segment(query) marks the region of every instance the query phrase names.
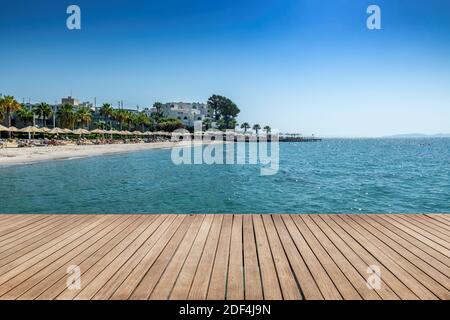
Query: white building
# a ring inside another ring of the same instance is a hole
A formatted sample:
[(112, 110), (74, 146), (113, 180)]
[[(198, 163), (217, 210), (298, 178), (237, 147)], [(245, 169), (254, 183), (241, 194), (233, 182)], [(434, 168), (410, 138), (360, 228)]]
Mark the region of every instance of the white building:
[[(202, 121), (209, 116), (207, 104), (203, 103), (196, 103), (174, 102), (163, 104), (161, 111), (164, 117), (178, 119), (183, 122), (184, 125), (189, 126), (194, 126), (194, 121)], [(150, 112), (156, 112), (156, 108), (150, 108)]]

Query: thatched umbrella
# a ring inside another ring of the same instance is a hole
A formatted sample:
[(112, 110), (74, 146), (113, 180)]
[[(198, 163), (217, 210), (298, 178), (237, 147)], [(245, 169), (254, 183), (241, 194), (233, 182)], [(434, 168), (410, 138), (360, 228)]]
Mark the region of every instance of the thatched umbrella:
[(87, 134), (91, 133), (87, 130), (83, 129), (75, 129), (77, 130), (73, 130), (72, 133), (78, 135), (82, 136), (83, 134)]
[(84, 129), (75, 129), (77, 130), (73, 130), (72, 133), (79, 135), (85, 134), (89, 134), (90, 132), (88, 130)]
[(0, 126), (0, 131), (11, 132), (17, 132), (18, 130), (17, 128), (12, 126), (10, 127), (5, 127), (1, 125)]
[(34, 126), (29, 126), (18, 130), (18, 132), (32, 133), (36, 133), (43, 132), (41, 129)]
[(96, 134), (104, 134), (106, 131), (99, 129), (94, 129), (96, 130), (92, 130), (91, 133)]
[(52, 129), (47, 133), (52, 134), (56, 134), (57, 137), (60, 134), (64, 134), (68, 133), (64, 130), (66, 129), (62, 129), (60, 128), (56, 127)]
[(31, 139), (31, 134), (33, 133), (37, 133), (42, 132), (41, 129), (38, 128), (34, 126), (30, 126), (23, 128), (17, 131), (19, 132), (23, 132), (28, 133), (28, 139)]
[(65, 129), (61, 129), (61, 128), (56, 127), (52, 129), (47, 133), (52, 134), (63, 134), (67, 133)]

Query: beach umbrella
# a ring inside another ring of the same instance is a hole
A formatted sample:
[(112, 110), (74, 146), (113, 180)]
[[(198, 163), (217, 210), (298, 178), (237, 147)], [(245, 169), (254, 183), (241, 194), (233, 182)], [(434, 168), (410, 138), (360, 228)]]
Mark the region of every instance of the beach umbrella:
[(38, 128), (34, 126), (29, 126), (18, 130), (18, 132), (33, 133), (37, 133), (42, 132), (41, 129)]
[(94, 129), (96, 130), (92, 130), (91, 133), (96, 134), (104, 134), (106, 131), (99, 129)]
[(42, 127), (41, 129), (40, 127), (41, 132), (46, 133), (50, 132), (52, 130), (46, 127)]
[(139, 131), (136, 130), (131, 133), (134, 135), (143, 135), (143, 133)]
[(132, 135), (132, 133), (128, 131), (124, 130), (126, 131), (123, 131), (123, 134), (126, 135)]
[(66, 133), (65, 129), (61, 129), (61, 128), (56, 127), (47, 132), (50, 134), (64, 134)]
[(12, 126), (8, 128), (7, 127), (5, 131), (10, 132), (17, 132), (18, 130), (16, 127)]
[(144, 132), (143, 135), (145, 135), (149, 136), (154, 135), (154, 132), (148, 131)]
[(63, 132), (66, 134), (72, 133), (72, 130), (67, 128), (65, 128), (61, 130), (65, 131)]
[(8, 128), (3, 126), (0, 124), (0, 132), (3, 131), (8, 131)]
[(87, 134), (91, 133), (87, 130), (83, 129), (77, 129), (73, 131), (73, 133), (79, 135)]

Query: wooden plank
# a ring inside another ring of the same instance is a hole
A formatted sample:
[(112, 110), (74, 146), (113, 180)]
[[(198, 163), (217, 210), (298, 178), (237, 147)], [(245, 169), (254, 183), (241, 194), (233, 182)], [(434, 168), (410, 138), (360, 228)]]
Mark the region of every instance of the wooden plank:
[(232, 231), (231, 236), (230, 251), (227, 288), (227, 294), (226, 299), (231, 300), (240, 300), (244, 299), (244, 284), (242, 244), (242, 229), (243, 215), (234, 215), (233, 220)]
[(432, 293), (436, 295), (441, 299), (449, 299), (450, 297), (449, 291), (450, 287), (450, 284), (447, 277), (427, 264), (409, 251), (381, 233), (380, 231), (358, 217), (349, 215), (347, 217), (357, 223), (348, 222), (353, 226), (370, 241), (375, 244), (400, 265), (410, 272), (412, 276), (422, 283), (424, 287), (428, 288)]
[[(79, 238), (69, 246), (65, 247), (63, 251), (58, 253), (53, 262), (48, 258), (42, 263), (36, 264), (7, 282), (13, 283), (10, 286), (11, 290), (4, 294), (3, 298), (8, 299), (16, 299), (28, 288), (32, 288), (43, 279), (71, 261), (75, 257), (89, 250), (92, 250), (98, 242), (100, 242), (103, 237), (108, 235), (112, 231), (117, 228), (130, 218), (126, 216), (120, 216), (114, 219), (114, 217), (107, 223), (101, 225), (94, 229), (92, 233)], [(0, 287), (0, 296), (1, 294), (5, 284)]]
[(24, 235), (28, 235), (34, 231), (36, 230), (40, 230), (43, 226), (45, 226), (49, 224), (53, 221), (62, 219), (62, 217), (58, 216), (45, 216), (45, 218), (37, 221), (26, 226), (22, 228), (16, 230), (8, 234), (1, 237), (0, 238), (0, 248), (3, 250), (4, 247), (8, 244), (12, 242), (16, 242), (17, 243)]
[(280, 285), (272, 253), (267, 235), (261, 215), (253, 215), (253, 221), (254, 225), (257, 248), (259, 262), (261, 273), (261, 277), (263, 288), (264, 299), (269, 300), (273, 300), (282, 299), (282, 294)]
[[(90, 284), (93, 279), (99, 274), (99, 265), (103, 263), (106, 260), (110, 261), (114, 257), (111, 257), (125, 246), (134, 246), (139, 239), (145, 238), (154, 231), (161, 221), (164, 221), (165, 217), (159, 217), (152, 222), (147, 219), (145, 219), (138, 224), (137, 228), (132, 229), (132, 232), (123, 232), (119, 238), (119, 241), (110, 241), (97, 252), (95, 254), (91, 255), (80, 264), (82, 289)], [(63, 294), (67, 289), (66, 278), (60, 278), (57, 282), (53, 283), (50, 287), (40, 294), (36, 299), (40, 300), (51, 299), (63, 298)], [(73, 290), (73, 294), (67, 297), (67, 299), (72, 299), (80, 292)]]
[(23, 261), (31, 258), (67, 237), (67, 235), (81, 227), (86, 225), (86, 222), (93, 221), (92, 217), (82, 216), (78, 216), (71, 220), (65, 221), (65, 223), (56, 227), (49, 232), (45, 233), (43, 237), (38, 236), (34, 239), (30, 239), (24, 242), (10, 248), (0, 254), (0, 274), (9, 270), (14, 266), (19, 264)]
[(144, 300), (148, 299), (161, 276), (181, 242), (192, 223), (195, 220), (193, 216), (187, 216), (183, 221), (180, 226), (176, 231), (176, 232), (169, 241), (159, 256), (153, 264), (148, 270), (140, 282), (136, 287), (129, 299), (136, 300)]
[(439, 227), (441, 226), (436, 226), (428, 221), (429, 220), (421, 219), (418, 220), (418, 216), (416, 215), (396, 215), (396, 217), (406, 222), (408, 222), (416, 226), (417, 227), (422, 229), (447, 242), (448, 244), (450, 241), (450, 231), (449, 231), (444, 228)]
[(150, 299), (159, 300), (165, 300), (169, 298), (170, 294), (180, 272), (191, 249), (195, 239), (197, 236), (200, 228), (205, 217), (205, 215), (197, 215), (196, 219), (191, 225), (186, 235), (172, 259), (156, 285), (150, 296)]
[(434, 234), (427, 231), (421, 227), (418, 227), (409, 221), (401, 219), (396, 215), (388, 215), (389, 218), (393, 219), (399, 223), (410, 229), (411, 229), (441, 246), (444, 248), (448, 248), (449, 242)]
[(427, 260), (437, 266), (443, 265), (447, 269), (450, 265), (450, 258), (437, 251), (423, 242), (399, 228), (386, 221), (380, 217), (375, 217), (370, 215), (364, 217), (367, 221), (369, 218), (372, 222), (376, 223), (378, 227), (384, 230), (388, 230), (389, 234), (398, 236), (400, 240), (403, 239), (413, 247), (427, 254)]
[(229, 262), (230, 246), (232, 229), (233, 219), (233, 215), (224, 215), (223, 221), (218, 244), (217, 252), (214, 263), (208, 292), (207, 299), (212, 300), (224, 300), (226, 297), (227, 282), (227, 278)]
[(415, 219), (420, 222), (421, 221), (425, 221), (431, 226), (438, 227), (441, 229), (445, 230), (446, 232), (450, 232), (450, 225), (448, 225), (448, 224), (435, 219), (429, 215), (420, 215), (420, 218)]
[(302, 294), (305, 299), (312, 300), (323, 300), (323, 297), (312, 275), (302, 257), (296, 247), (286, 228), (282, 219), (281, 215), (273, 215), (274, 224), (277, 230), (279, 237), (295, 276), (296, 280), (300, 287)]
[(439, 215), (435, 214), (427, 214), (425, 216), (448, 228), (450, 228), (450, 221), (444, 218)]
[[(148, 226), (143, 229), (133, 233), (131, 241), (131, 244), (121, 251), (118, 256), (114, 259), (116, 266), (108, 267), (113, 270), (118, 264), (123, 263), (110, 279), (105, 282), (103, 278), (96, 286), (97, 292), (90, 298), (95, 299), (110, 299), (113, 294), (139, 264), (146, 255), (169, 227), (175, 218), (175, 216), (163, 215), (165, 216), (157, 216), (151, 223), (146, 219)], [(92, 277), (95, 277), (95, 268), (92, 272)], [(116, 253), (121, 249), (115, 249)], [(111, 261), (110, 258), (105, 258)]]
[(300, 292), (291, 268), (276, 230), (271, 215), (262, 215), (263, 221), (273, 257), (283, 297), (283, 299), (288, 300), (298, 300), (303, 298)]
[(381, 248), (376, 245), (370, 240), (372, 237), (367, 238), (365, 234), (361, 234), (359, 228), (353, 223), (351, 219), (347, 217), (335, 216), (331, 216), (329, 217), (341, 226), (358, 242), (364, 244), (364, 247), (368, 250), (378, 259), (382, 261), (384, 265), (388, 267), (403, 283), (421, 299), (429, 299), (434, 300), (438, 298), (425, 287), (406, 270), (400, 266), (404, 265), (393, 259)]
[(216, 254), (219, 237), (223, 218), (223, 215), (215, 215), (205, 246), (203, 250), (202, 255), (200, 260), (189, 292), (188, 299), (193, 300), (205, 300), (207, 296), (210, 280), (212, 270), (214, 261)]
[(73, 241), (82, 236), (99, 225), (107, 219), (107, 217), (101, 217), (86, 225), (84, 224), (71, 230), (63, 236), (61, 240), (58, 238), (39, 248), (40, 249), (36, 255), (34, 251), (19, 258), (5, 265), (0, 268), (0, 285), (7, 281), (11, 278), (49, 256), (68, 245)]
[(380, 219), (384, 219), (385, 220), (392, 225), (405, 232), (420, 241), (437, 251), (447, 257), (450, 257), (450, 249), (435, 242), (424, 236), (420, 233), (400, 223), (396, 220), (387, 215), (379, 215)]
[(259, 266), (255, 235), (252, 215), (247, 214), (243, 216), (243, 242), (244, 276), (244, 291), (245, 299), (250, 300), (261, 300), (264, 298), (263, 293), (260, 270)]
[(342, 299), (342, 297), (322, 265), (319, 261), (315, 255), (313, 251), (303, 237), (296, 226), (291, 215), (287, 216), (283, 216), (283, 220), (292, 238), (304, 260), (315, 280), (324, 298), (330, 300), (338, 300)]
[[(383, 224), (384, 220), (380, 219), (375, 219), (371, 217), (367, 216), (358, 216), (358, 218), (361, 218), (384, 234), (397, 243), (401, 245), (406, 249), (413, 253), (422, 260), (428, 264), (426, 269), (431, 268), (435, 268), (436, 270), (440, 270), (441, 273), (445, 275), (450, 275), (450, 268), (444, 263), (434, 257), (438, 253), (419, 241), (415, 241), (415, 239), (411, 237), (408, 237), (408, 234), (404, 234), (405, 238), (401, 237), (398, 233), (394, 232), (390, 229), (388, 224)], [(443, 257), (448, 262), (450, 262), (450, 258)], [(398, 229), (394, 231), (399, 231)]]
[[(268, 299), (429, 299), (450, 300), (450, 221), (447, 215), (386, 215), (256, 215), (0, 215), (0, 282), (0, 299)], [(67, 286), (67, 268), (71, 264), (81, 268), (81, 290), (70, 290)], [(370, 291), (365, 284), (374, 265), (381, 269), (381, 287)]]
[[(163, 227), (155, 230), (151, 229), (147, 230), (145, 234), (141, 234), (138, 238), (130, 239), (134, 245), (121, 243), (119, 246), (114, 248), (107, 256), (91, 269), (96, 276), (93, 280), (78, 293), (74, 298), (83, 300), (92, 298), (121, 268), (133, 255), (149, 237), (152, 238), (151, 247), (141, 261), (134, 269), (111, 297), (111, 299), (128, 299), (134, 289), (141, 279), (142, 273), (146, 271), (157, 257), (162, 249), (178, 228), (184, 219), (184, 216), (174, 216), (169, 218), (163, 222)], [(71, 291), (66, 291), (57, 298), (60, 299), (66, 299), (72, 297)]]
[(37, 299), (40, 295), (53, 293), (52, 299), (60, 293), (66, 288), (67, 276), (68, 276), (67, 271), (70, 265), (74, 265), (79, 266), (81, 272), (83, 273), (91, 267), (96, 262), (127, 236), (131, 232), (144, 222), (141, 216), (137, 216), (129, 219), (93, 245), (79, 254), (70, 259), (67, 263), (44, 278), (42, 277), (40, 282), (33, 286), (28, 290), (23, 292), (18, 298), (22, 300)]
[[(336, 231), (323, 220), (322, 215), (315, 214), (310, 216), (311, 219), (340, 251), (356, 269), (367, 282), (368, 276), (369, 276), (368, 271), (372, 265), (382, 265), (376, 259), (355, 241), (349, 240), (351, 238), (345, 236), (345, 230), (336, 230)], [(395, 288), (396, 286), (391, 283), (396, 281), (401, 284), (391, 273), (383, 271), (383, 277), (385, 281), (385, 284), (376, 289), (377, 294), (383, 299), (390, 300), (397, 300), (400, 298), (395, 293), (391, 287)], [(347, 244), (345, 240), (349, 241), (351, 244)]]
[(302, 215), (301, 217), (306, 225), (317, 240), (342, 272), (364, 300), (378, 300), (382, 298), (376, 293), (376, 291), (368, 288), (366, 278), (367, 274), (363, 273), (367, 271), (367, 266), (361, 270), (358, 271), (339, 250), (327, 237), (325, 233), (315, 224), (309, 215)]
[[(45, 237), (50, 233), (53, 233), (61, 227), (67, 224), (67, 218), (60, 217), (56, 217), (56, 219), (49, 221), (45, 221), (45, 223), (39, 225), (13, 237), (6, 239), (0, 243), (0, 259), (6, 258), (10, 254), (16, 252), (21, 248), (28, 247), (32, 244)], [(76, 221), (75, 219), (71, 219), (71, 221)]]
[(214, 215), (208, 215), (204, 220), (201, 227), (199, 232), (190, 251), (175, 283), (169, 298), (174, 300), (187, 299), (192, 282), (206, 242), (209, 233), (214, 219)]
[(334, 284), (344, 299), (359, 300), (362, 298), (335, 263), (330, 257), (326, 251), (317, 240), (308, 228), (300, 216), (295, 216), (293, 220), (297, 226), (298, 229), (315, 254), (317, 258), (332, 280)]

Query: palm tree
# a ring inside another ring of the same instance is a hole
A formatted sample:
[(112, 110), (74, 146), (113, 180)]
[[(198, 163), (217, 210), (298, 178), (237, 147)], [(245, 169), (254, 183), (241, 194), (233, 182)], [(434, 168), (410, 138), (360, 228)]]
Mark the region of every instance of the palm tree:
[(58, 117), (59, 121), (61, 127), (66, 128), (74, 129), (75, 119), (75, 114), (73, 110), (73, 106), (68, 104), (66, 104), (59, 108), (57, 112)]
[(109, 121), (110, 129), (112, 129), (111, 117), (113, 116), (114, 111), (110, 104), (108, 103), (104, 103), (100, 109), (100, 114), (104, 117), (105, 121)]
[(87, 127), (92, 120), (92, 115), (91, 111), (89, 107), (82, 107), (78, 109), (76, 113), (76, 118), (80, 123), (80, 127), (82, 128), (85, 124)]
[(256, 135), (258, 135), (258, 133), (261, 128), (262, 127), (258, 124), (256, 124), (252, 127), (254, 128), (252, 129), (256, 131)]
[(34, 117), (34, 113), (28, 108), (23, 105), (22, 105), (20, 109), (16, 112), (19, 118), (23, 121), (26, 126), (31, 125), (33, 122)]
[(162, 112), (163, 104), (160, 102), (155, 102), (153, 105), (153, 109), (154, 107), (159, 116), (162, 116)]
[(124, 129), (123, 128), (123, 123), (127, 121), (128, 121), (128, 116), (126, 111), (121, 109), (119, 109), (114, 111), (113, 116), (117, 122), (118, 121), (120, 124), (120, 130)]
[(244, 133), (246, 133), (247, 130), (251, 128), (250, 127), (249, 123), (245, 122), (241, 124), (240, 128), (243, 129), (244, 129)]
[(46, 125), (46, 121), (52, 114), (52, 110), (51, 106), (44, 102), (41, 102), (41, 103), (34, 107), (33, 106), (33, 111), (41, 120), (42, 118), (42, 126), (45, 127)]
[(146, 114), (144, 113), (146, 112), (141, 112), (137, 115), (136, 119), (136, 123), (137, 125), (141, 125), (141, 131), (144, 132), (145, 130), (145, 126), (151, 125), (150, 124), (150, 120)]
[[(2, 113), (6, 113), (6, 117), (8, 121), (8, 126), (10, 127), (11, 126), (11, 122), (12, 114), (21, 108), (21, 105), (15, 100), (13, 96), (6, 96), (2, 98), (0, 98), (0, 112)], [(11, 132), (9, 132), (9, 138), (11, 138)]]
[(264, 131), (266, 132), (266, 136), (267, 134), (268, 136), (271, 131), (271, 127), (267, 125), (264, 127)]
[(129, 112), (131, 111), (126, 111), (127, 115), (128, 130), (131, 131), (131, 126), (133, 125), (135, 127), (137, 123), (137, 116), (133, 113)]

